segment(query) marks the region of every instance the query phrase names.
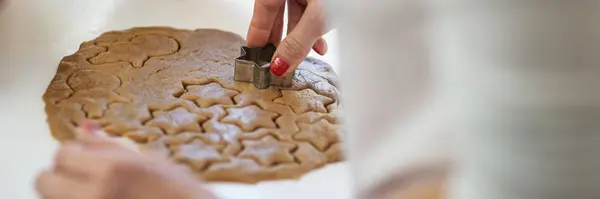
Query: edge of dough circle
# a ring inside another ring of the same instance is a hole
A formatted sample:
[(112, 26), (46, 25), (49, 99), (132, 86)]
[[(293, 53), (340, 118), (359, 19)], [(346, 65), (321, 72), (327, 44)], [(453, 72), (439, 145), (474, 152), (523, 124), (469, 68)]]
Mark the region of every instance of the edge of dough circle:
[(235, 59), (240, 55), (240, 47), (246, 42), (238, 35), (230, 32), (214, 29), (185, 30), (168, 27), (139, 27), (125, 30), (107, 32), (90, 41), (83, 42), (77, 52), (62, 59), (52, 80), (43, 96), (48, 123), (53, 137), (60, 141), (73, 139), (75, 130), (82, 121), (87, 120), (97, 123), (111, 136), (130, 139), (136, 143), (142, 152), (150, 152), (186, 165), (203, 180), (211, 182), (231, 182), (254, 183), (267, 180), (296, 179), (311, 171), (335, 162), (343, 161), (341, 146), (343, 135), (340, 129), (340, 119), (341, 106), (338, 96), (338, 79), (331, 66), (317, 59), (307, 58), (296, 70), (292, 86), (283, 88), (272, 87), (262, 90), (255, 88), (251, 83), (237, 82), (233, 79)]

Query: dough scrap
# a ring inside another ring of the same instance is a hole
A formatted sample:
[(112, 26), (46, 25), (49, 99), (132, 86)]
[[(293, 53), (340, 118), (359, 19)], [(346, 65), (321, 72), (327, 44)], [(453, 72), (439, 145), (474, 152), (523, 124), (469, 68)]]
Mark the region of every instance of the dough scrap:
[(233, 81), (234, 61), (245, 41), (234, 33), (213, 29), (186, 30), (167, 27), (141, 27), (105, 33), (93, 40), (84, 42), (76, 53), (63, 58), (43, 97), (49, 126), (53, 137), (60, 141), (67, 141), (74, 138), (75, 128), (85, 119), (98, 123), (109, 135), (134, 140), (143, 152), (153, 153), (186, 165), (205, 181), (222, 181), (255, 183), (260, 181), (297, 178), (308, 172), (333, 162), (342, 161), (341, 142), (343, 135), (339, 129), (337, 110), (341, 108), (338, 96), (337, 77), (329, 65), (315, 58), (308, 58), (299, 66), (292, 88), (279, 88), (273, 87), (263, 90), (256, 89), (252, 84)]

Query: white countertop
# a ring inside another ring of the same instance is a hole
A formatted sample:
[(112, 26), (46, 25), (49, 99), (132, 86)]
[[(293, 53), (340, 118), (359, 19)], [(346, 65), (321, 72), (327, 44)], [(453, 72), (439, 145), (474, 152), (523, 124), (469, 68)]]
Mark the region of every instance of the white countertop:
[[(9, 0), (9, 5), (0, 12), (0, 177), (0, 197), (10, 199), (36, 199), (32, 184), (37, 171), (50, 163), (57, 144), (51, 137), (45, 121), (44, 104), (41, 97), (54, 73), (60, 58), (76, 51), (80, 43), (93, 38), (104, 31), (129, 28), (136, 26), (151, 26), (164, 25), (182, 28), (216, 28), (231, 31), (245, 36), (252, 12), (252, 0), (246, 0), (52, 0)], [(347, 164), (340, 163), (312, 173), (298, 181), (287, 181), (271, 182), (255, 185), (218, 184), (209, 186), (224, 198), (264, 199), (327, 198), (344, 199), (349, 197), (349, 180)], [(335, 31), (325, 36), (330, 45), (328, 55), (322, 57), (315, 54), (310, 54), (333, 65), (337, 72), (337, 52)]]

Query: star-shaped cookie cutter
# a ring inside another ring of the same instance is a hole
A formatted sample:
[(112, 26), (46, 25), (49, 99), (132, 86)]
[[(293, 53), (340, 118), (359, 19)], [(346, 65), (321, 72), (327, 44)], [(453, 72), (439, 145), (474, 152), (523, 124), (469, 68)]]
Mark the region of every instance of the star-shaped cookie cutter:
[(259, 89), (265, 89), (271, 86), (286, 87), (292, 86), (294, 76), (295, 72), (290, 73), (283, 77), (279, 77), (272, 74), (269, 69), (270, 62), (276, 50), (276, 46), (270, 43), (266, 46), (261, 48), (253, 48), (245, 46), (241, 46), (241, 54), (235, 61), (234, 80), (237, 81), (253, 83), (254, 86)]

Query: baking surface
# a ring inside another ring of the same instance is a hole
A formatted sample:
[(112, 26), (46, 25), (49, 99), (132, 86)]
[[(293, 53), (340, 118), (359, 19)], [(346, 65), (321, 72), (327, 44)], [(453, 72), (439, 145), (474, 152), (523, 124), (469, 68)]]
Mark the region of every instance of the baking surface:
[[(36, 172), (50, 164), (58, 143), (51, 138), (45, 119), (44, 106), (41, 97), (56, 70), (56, 66), (62, 57), (75, 52), (81, 42), (91, 39), (106, 31), (124, 29), (136, 26), (172, 26), (180, 28), (214, 28), (226, 30), (242, 35), (246, 34), (252, 11), (252, 0), (126, 0), (81, 1), (77, 0), (56, 0), (51, 2), (39, 0), (12, 0), (0, 14), (0, 82), (0, 125), (2, 129), (0, 143), (0, 160), (3, 164), (0, 173), (0, 191), (2, 198), (29, 199), (36, 198), (32, 184)], [(274, 198), (349, 198), (349, 179), (347, 165), (342, 162), (313, 172), (298, 181), (286, 181), (268, 182), (255, 185), (223, 184), (215, 184), (207, 185), (224, 198), (267, 199)], [(325, 37), (330, 46), (328, 55), (323, 57), (311, 54), (331, 64), (338, 74), (336, 58), (335, 31)]]
[(250, 83), (233, 81), (234, 59), (239, 56), (244, 40), (237, 34), (215, 29), (180, 29), (165, 27), (140, 27), (123, 30), (107, 32), (92, 40), (84, 42), (76, 53), (63, 58), (55, 75), (44, 95), (45, 107), (52, 135), (59, 140), (68, 140), (75, 136), (76, 128), (85, 118), (99, 124), (106, 133), (114, 136), (127, 137), (141, 144), (142, 148), (164, 155), (181, 164), (185, 164), (200, 174), (205, 181), (252, 182), (268, 180), (297, 178), (307, 172), (341, 160), (341, 133), (338, 122), (340, 110), (337, 87), (338, 79), (330, 66), (321, 61), (310, 58), (299, 65), (289, 87), (271, 87), (260, 90)]

